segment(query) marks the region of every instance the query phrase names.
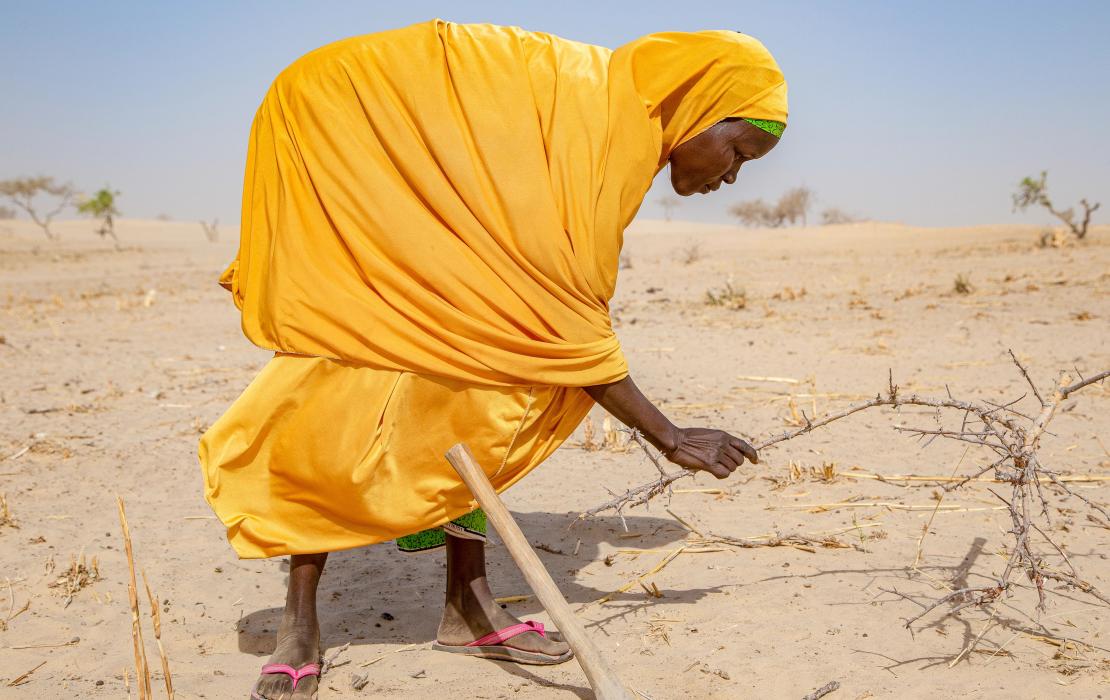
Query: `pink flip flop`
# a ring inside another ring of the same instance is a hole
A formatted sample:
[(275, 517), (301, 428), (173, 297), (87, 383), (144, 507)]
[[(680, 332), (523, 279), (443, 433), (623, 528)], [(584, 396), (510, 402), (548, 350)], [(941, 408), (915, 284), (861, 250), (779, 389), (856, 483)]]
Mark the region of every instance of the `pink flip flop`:
[(563, 641), (557, 632), (547, 633), (542, 623), (530, 620), (495, 631), (465, 645), (447, 645), (437, 642), (432, 644), (432, 649), (453, 653), (475, 656), (480, 658), (535, 665), (554, 665), (563, 663), (573, 658), (573, 652), (569, 650), (560, 655), (552, 655), (539, 652), (530, 652), (506, 646), (505, 642), (521, 634), (535, 632), (546, 638), (556, 641)]
[[(292, 680), (292, 689), (295, 691), (300, 680), (309, 676), (320, 676), (320, 665), (316, 663), (309, 663), (297, 669), (287, 664), (268, 664), (263, 666), (261, 672), (262, 676), (276, 674), (284, 674), (289, 676)], [(268, 700), (263, 698), (257, 693), (260, 677), (256, 682), (250, 696), (251, 700)], [(317, 694), (313, 694), (314, 699)]]

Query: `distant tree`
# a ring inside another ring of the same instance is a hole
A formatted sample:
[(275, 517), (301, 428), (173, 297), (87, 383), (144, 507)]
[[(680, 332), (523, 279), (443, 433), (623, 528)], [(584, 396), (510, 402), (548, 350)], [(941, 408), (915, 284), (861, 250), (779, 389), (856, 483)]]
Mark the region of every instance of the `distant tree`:
[(809, 188), (799, 187), (789, 190), (781, 196), (777, 203), (773, 205), (767, 203), (760, 199), (740, 203), (731, 207), (728, 212), (738, 218), (743, 223), (748, 225), (777, 228), (789, 223), (794, 224), (800, 219), (804, 225), (807, 219), (807, 213), (815, 196)]
[(780, 227), (783, 222), (775, 207), (766, 203), (761, 199), (738, 203), (730, 208), (729, 213), (737, 218), (743, 223), (750, 226), (773, 227)]
[(664, 214), (664, 220), (669, 222), (672, 218), (672, 214), (674, 209), (681, 205), (681, 200), (674, 196), (666, 195), (655, 201), (662, 207)]
[[(41, 228), (48, 239), (56, 240), (57, 236), (50, 230), (50, 225), (56, 215), (68, 206), (73, 198), (74, 192), (70, 185), (56, 183), (53, 177), (40, 176), (36, 177), (26, 177), (0, 181), (0, 193), (18, 208), (26, 212), (33, 222)], [(55, 206), (41, 214), (34, 200), (41, 195), (55, 198)]]
[(792, 225), (800, 219), (803, 226), (807, 224), (807, 214), (812, 204), (814, 193), (809, 189), (802, 186), (789, 190), (781, 196), (777, 205), (778, 212), (784, 220)]
[(121, 194), (106, 187), (96, 192), (92, 197), (86, 198), (78, 204), (77, 208), (79, 212), (100, 220), (100, 226), (95, 232), (102, 237), (111, 237), (118, 249), (119, 241), (114, 231), (114, 217), (120, 214), (116, 206), (116, 198)]
[(821, 212), (822, 225), (831, 225), (853, 223), (859, 221), (858, 217), (850, 214), (840, 209), (834, 207), (830, 207)]
[(7, 220), (14, 219), (16, 215), (16, 211), (8, 207), (0, 206), (0, 220)]
[(203, 230), (205, 236), (208, 241), (213, 243), (218, 241), (218, 218), (216, 218), (210, 223), (202, 221), (199, 222)]
[(1087, 234), (1091, 216), (1102, 204), (1096, 202), (1092, 205), (1084, 198), (1079, 201), (1084, 211), (1082, 221), (1077, 221), (1074, 208), (1061, 211), (1056, 209), (1049, 198), (1046, 183), (1047, 171), (1042, 171), (1040, 178), (1026, 177), (1019, 183), (1018, 190), (1012, 196), (1014, 211), (1025, 211), (1028, 207), (1039, 205), (1045, 208), (1055, 217), (1064, 223), (1076, 238), (1084, 239)]

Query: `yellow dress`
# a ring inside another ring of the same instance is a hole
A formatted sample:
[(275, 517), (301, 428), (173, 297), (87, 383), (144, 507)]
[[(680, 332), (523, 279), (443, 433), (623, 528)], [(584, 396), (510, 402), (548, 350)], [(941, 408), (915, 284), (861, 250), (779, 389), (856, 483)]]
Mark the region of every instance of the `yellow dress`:
[(613, 51), (510, 27), (433, 22), (349, 39), (315, 50), (282, 72), (266, 94), (252, 125), (245, 180), (239, 253), (220, 279), (242, 313), (242, 327), (249, 340), (277, 355), (202, 438), (199, 452), (208, 499), (242, 558), (329, 551), (379, 542), (445, 523), (475, 507), (442, 455), (454, 442), (467, 441), (501, 491), (535, 467), (568, 436), (592, 405), (582, 387), (620, 380), (628, 371), (608, 315), (624, 231), (673, 148), (730, 115), (786, 122), (786, 85), (772, 56), (754, 38), (728, 31), (651, 34)]

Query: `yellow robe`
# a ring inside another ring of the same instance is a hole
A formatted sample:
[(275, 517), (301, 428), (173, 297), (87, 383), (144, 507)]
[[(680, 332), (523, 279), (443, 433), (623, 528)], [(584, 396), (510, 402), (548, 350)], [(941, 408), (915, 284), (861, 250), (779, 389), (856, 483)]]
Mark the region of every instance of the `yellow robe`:
[(608, 315), (624, 231), (673, 148), (727, 116), (786, 121), (786, 84), (770, 53), (754, 38), (730, 31), (651, 34), (614, 51), (509, 27), (433, 22), (349, 39), (316, 50), (293, 63), (274, 81), (254, 119), (248, 153), (239, 254), (220, 279), (240, 309), (245, 336), (278, 354), (202, 439), (199, 452), (209, 501), (242, 557), (328, 551), (378, 542), (444, 523), (474, 508), (467, 492), (441, 455), (454, 442), (467, 441), (501, 491), (542, 461), (572, 432), (592, 404), (580, 387), (617, 381), (628, 371)]

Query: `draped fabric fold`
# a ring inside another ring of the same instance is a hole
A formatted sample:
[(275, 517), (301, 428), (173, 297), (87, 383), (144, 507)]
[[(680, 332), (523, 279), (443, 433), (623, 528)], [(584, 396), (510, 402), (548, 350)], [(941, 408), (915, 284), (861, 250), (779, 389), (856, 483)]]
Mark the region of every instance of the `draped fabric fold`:
[(608, 315), (624, 231), (671, 149), (721, 119), (744, 110), (744, 116), (785, 121), (785, 85), (771, 55), (756, 40), (736, 32), (664, 33), (643, 38), (614, 51), (509, 27), (434, 22), (343, 40), (300, 58), (274, 81), (251, 127), (239, 255), (220, 279), (242, 311), (243, 330), (251, 341), (265, 348), (490, 385), (586, 386), (619, 380), (628, 370)]
[(733, 116), (786, 121), (785, 82), (760, 42), (735, 32), (651, 35), (612, 51), (518, 28), (435, 22), (344, 40), (309, 53), (278, 75), (256, 114), (249, 141), (238, 255), (219, 279), (241, 311), (244, 334), (276, 355), (201, 439), (199, 454), (208, 499), (242, 558), (331, 551), (379, 542), (443, 524), (474, 509), (469, 492), (441, 455), (456, 441), (470, 444), (499, 492), (517, 482), (569, 437), (593, 404), (581, 387), (617, 381), (629, 371), (609, 318), (624, 230), (636, 213), (654, 177), (673, 148), (722, 119)]

